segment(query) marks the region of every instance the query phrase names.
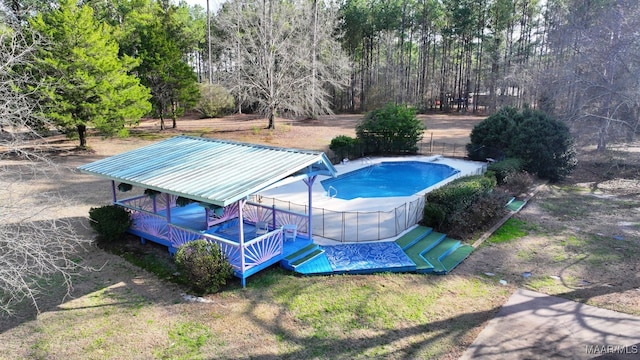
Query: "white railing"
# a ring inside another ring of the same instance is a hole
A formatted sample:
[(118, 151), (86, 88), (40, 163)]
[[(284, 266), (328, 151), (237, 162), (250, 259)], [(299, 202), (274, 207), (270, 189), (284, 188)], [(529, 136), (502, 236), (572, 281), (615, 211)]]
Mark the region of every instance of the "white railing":
[[(422, 220), (425, 201), (425, 196), (416, 196), (410, 201), (400, 205), (388, 211), (335, 211), (323, 208), (313, 208), (313, 234), (325, 238), (343, 242), (358, 242), (384, 240), (398, 235)], [(270, 209), (269, 214), (276, 213), (294, 213), (298, 216), (305, 218), (304, 223), (308, 223), (306, 219), (308, 211), (308, 206), (285, 201), (281, 201), (274, 198), (263, 197), (261, 206), (263, 210)], [(287, 209), (295, 209), (306, 213), (294, 212)]]

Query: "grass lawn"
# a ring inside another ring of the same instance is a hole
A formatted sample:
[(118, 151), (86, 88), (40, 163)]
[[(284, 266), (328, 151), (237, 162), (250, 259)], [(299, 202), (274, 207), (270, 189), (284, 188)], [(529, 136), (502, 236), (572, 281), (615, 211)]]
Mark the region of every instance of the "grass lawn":
[[(637, 182), (627, 183), (601, 180), (596, 185), (619, 197), (606, 197), (582, 176), (567, 186), (551, 186), (542, 191), (516, 216), (449, 275), (392, 274), (303, 277), (274, 267), (250, 277), (244, 290), (236, 278), (219, 293), (193, 301), (185, 300), (183, 288), (171, 282), (173, 274), (166, 269), (161, 256), (139, 257), (129, 251), (118, 255), (93, 247), (83, 255), (83, 263), (97, 270), (77, 277), (70, 295), (59, 283), (43, 284), (44, 292), (39, 298), (40, 315), (27, 303), (20, 304), (13, 316), (0, 315), (0, 359), (315, 359), (383, 358), (388, 359), (457, 359), (518, 286), (632, 314), (640, 314), (639, 288), (640, 222), (637, 217), (640, 201), (637, 189), (623, 194), (618, 186), (637, 186)], [(273, 133), (264, 133), (262, 121), (241, 123), (247, 129), (233, 130), (237, 123), (222, 119), (216, 125), (193, 120), (193, 130), (220, 129), (214, 136), (233, 136), (242, 141), (262, 139), (273, 145), (285, 144), (296, 148), (294, 141), (328, 143), (331, 137), (342, 133), (350, 135), (357, 118), (331, 122), (285, 127)], [(102, 206), (110, 200), (108, 184), (67, 170), (57, 178), (24, 180), (20, 185), (32, 188), (55, 189), (78, 205), (51, 215), (85, 218), (91, 206)], [(88, 140), (96, 153), (76, 154), (71, 152), (57, 160), (69, 168), (138, 146), (137, 139), (92, 140)], [(452, 134), (451, 126), (462, 125), (455, 140), (464, 143), (472, 123), (430, 117), (424, 121), (433, 131), (442, 122), (441, 134)], [(140, 266), (152, 269), (159, 277)]]

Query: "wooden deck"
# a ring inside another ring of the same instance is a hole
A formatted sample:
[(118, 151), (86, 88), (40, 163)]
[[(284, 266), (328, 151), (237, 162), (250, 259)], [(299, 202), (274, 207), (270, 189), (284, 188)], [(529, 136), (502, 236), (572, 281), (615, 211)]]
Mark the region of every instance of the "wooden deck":
[[(277, 212), (271, 208), (258, 209), (256, 205), (246, 204), (248, 210), (241, 227), (239, 217), (229, 216), (219, 219), (212, 224), (211, 219), (207, 219), (208, 211), (197, 204), (191, 204), (184, 206), (170, 206), (167, 213), (166, 203), (150, 205), (149, 200), (141, 196), (117, 203), (130, 211), (133, 223), (129, 230), (130, 233), (140, 237), (142, 242), (151, 241), (166, 246), (171, 254), (175, 253), (179, 247), (190, 241), (203, 239), (219, 245), (234, 269), (234, 275), (240, 278), (244, 287), (248, 277), (280, 261), (288, 255), (311, 243), (305, 232), (300, 232), (294, 241), (283, 241), (282, 226), (289, 223), (298, 224), (307, 217), (303, 214), (297, 214), (290, 212)], [(271, 219), (270, 232), (257, 236), (255, 223), (266, 218)], [(255, 216), (262, 213), (260, 218)]]
[(282, 267), (304, 275), (350, 274), (363, 274), (387, 272), (411, 272), (445, 274), (449, 272), (469, 255), (473, 248), (434, 232), (429, 228), (417, 227), (395, 241), (366, 243), (326, 245), (317, 245), (304, 234), (297, 236), (295, 241), (283, 241), (281, 226), (263, 235), (256, 236), (255, 217), (249, 216), (249, 220), (243, 222), (241, 227), (237, 217), (210, 226), (205, 219), (205, 209), (195, 204), (170, 208), (171, 223), (167, 223), (166, 211), (158, 211), (154, 213), (138, 210), (132, 212), (134, 223), (129, 232), (140, 237), (142, 241), (151, 241), (167, 246), (170, 252), (174, 253), (179, 246), (189, 241), (203, 239), (219, 244), (234, 269), (234, 275), (242, 280), (243, 287), (248, 277), (272, 265), (279, 263)]

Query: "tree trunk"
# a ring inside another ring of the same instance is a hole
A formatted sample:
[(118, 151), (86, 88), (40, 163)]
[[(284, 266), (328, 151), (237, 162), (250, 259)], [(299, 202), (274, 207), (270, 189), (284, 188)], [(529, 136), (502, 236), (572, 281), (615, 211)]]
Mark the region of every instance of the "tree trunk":
[(165, 128), (164, 120), (164, 116), (162, 115), (162, 111), (160, 114), (160, 130), (164, 130)]
[(600, 127), (598, 137), (597, 151), (599, 152), (603, 152), (606, 150), (607, 146), (608, 131), (611, 123), (610, 119), (606, 119)]
[(86, 148), (86, 125), (77, 125), (77, 130), (79, 138), (79, 143), (80, 141), (79, 147), (82, 148)]
[(177, 128), (177, 102), (173, 102), (172, 105), (172, 127), (173, 129)]
[(275, 116), (275, 109), (271, 109), (269, 110), (268, 119), (268, 129), (275, 129), (275, 120), (274, 122)]
[(317, 0), (313, 0), (313, 22), (312, 45), (312, 55), (311, 53), (312, 70), (311, 103), (311, 119), (317, 119), (316, 106), (316, 83), (318, 75), (317, 74), (316, 54), (317, 48), (317, 36), (318, 28), (317, 30), (318, 14), (318, 4)]

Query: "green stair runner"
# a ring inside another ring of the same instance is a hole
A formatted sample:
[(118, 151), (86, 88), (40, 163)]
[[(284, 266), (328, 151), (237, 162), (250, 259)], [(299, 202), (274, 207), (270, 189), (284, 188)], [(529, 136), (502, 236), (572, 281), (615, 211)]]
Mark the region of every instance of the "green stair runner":
[(292, 261), (301, 256), (319, 247), (315, 243), (311, 243), (305, 247), (291, 254), (284, 258), (288, 261)]
[(291, 266), (295, 267), (299, 266), (304, 263), (324, 253), (324, 250), (318, 248), (312, 252), (301, 258), (291, 263)]
[(438, 273), (446, 273), (447, 271), (443, 265), (440, 260), (442, 258), (459, 246), (460, 242), (461, 241), (449, 238), (446, 238), (443, 240), (430, 250), (426, 252), (423, 256), (427, 261), (433, 265), (433, 272)]
[(475, 248), (469, 245), (462, 245), (453, 252), (445, 257), (445, 258), (441, 260), (441, 263), (445, 269), (446, 273), (450, 271), (462, 262)]
[(410, 246), (419, 239), (430, 233), (432, 230), (432, 228), (422, 226), (418, 226), (412, 230), (395, 240), (396, 244), (403, 250)]
[(516, 212), (520, 210), (526, 203), (525, 201), (519, 200), (513, 200), (515, 201), (511, 201), (507, 206), (509, 210)]
[(437, 245), (445, 236), (444, 234), (435, 232), (431, 232), (426, 236), (424, 237), (404, 251), (407, 256), (416, 264), (416, 271), (421, 272), (430, 272), (434, 268), (433, 264), (428, 261), (420, 255), (429, 249)]

